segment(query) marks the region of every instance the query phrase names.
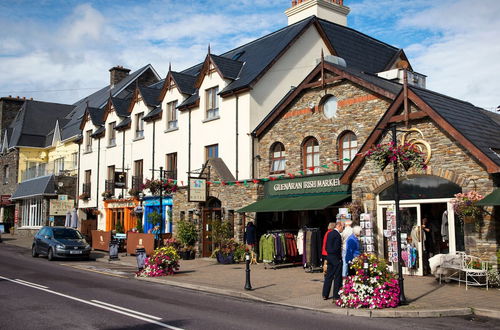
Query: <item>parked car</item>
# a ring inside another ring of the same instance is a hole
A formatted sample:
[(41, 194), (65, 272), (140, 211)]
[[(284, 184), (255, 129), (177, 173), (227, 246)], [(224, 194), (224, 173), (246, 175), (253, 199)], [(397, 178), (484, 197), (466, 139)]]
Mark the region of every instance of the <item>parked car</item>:
[(40, 229), (34, 237), (32, 248), (32, 256), (37, 257), (40, 255), (47, 255), (48, 260), (52, 261), (56, 258), (78, 258), (89, 259), (91, 247), (84, 238), (82, 234), (76, 229), (64, 227), (53, 227), (45, 226)]

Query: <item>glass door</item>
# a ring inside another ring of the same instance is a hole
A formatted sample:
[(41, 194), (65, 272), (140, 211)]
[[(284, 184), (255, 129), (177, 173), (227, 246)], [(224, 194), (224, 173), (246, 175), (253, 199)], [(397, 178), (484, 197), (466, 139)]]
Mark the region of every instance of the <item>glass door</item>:
[[(421, 227), (421, 222), (420, 205), (415, 204), (413, 205), (400, 205), (401, 225), (401, 253), (403, 261), (403, 270), (404, 274), (419, 275), (423, 275), (423, 270), (422, 255), (423, 251)], [(398, 256), (397, 247), (396, 224), (395, 207), (392, 202), (391, 204), (378, 205), (378, 226), (379, 230), (378, 237), (383, 239), (378, 244), (380, 255), (384, 257), (392, 267), (394, 271), (397, 271), (397, 264)]]

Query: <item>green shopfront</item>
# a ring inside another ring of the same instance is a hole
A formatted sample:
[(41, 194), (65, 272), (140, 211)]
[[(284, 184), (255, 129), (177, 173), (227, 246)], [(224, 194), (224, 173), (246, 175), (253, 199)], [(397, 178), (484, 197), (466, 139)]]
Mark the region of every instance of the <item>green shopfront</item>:
[(339, 179), (342, 173), (305, 176), (294, 178), (268, 180), (264, 185), (264, 195), (262, 199), (238, 210), (238, 212), (247, 214), (250, 219), (254, 218), (257, 230), (260, 235), (270, 231), (279, 230), (288, 230), (292, 232), (304, 227), (316, 227), (325, 232), (329, 222), (335, 221), (339, 207), (351, 200), (350, 185), (341, 185)]

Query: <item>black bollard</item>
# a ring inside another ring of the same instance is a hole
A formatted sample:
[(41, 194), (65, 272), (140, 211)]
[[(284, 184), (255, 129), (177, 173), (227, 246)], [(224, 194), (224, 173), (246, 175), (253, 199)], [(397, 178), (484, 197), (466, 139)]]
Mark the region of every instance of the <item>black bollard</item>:
[(246, 267), (246, 283), (244, 289), (247, 290), (252, 290), (252, 287), (250, 281), (250, 255), (248, 251), (247, 251), (245, 255)]

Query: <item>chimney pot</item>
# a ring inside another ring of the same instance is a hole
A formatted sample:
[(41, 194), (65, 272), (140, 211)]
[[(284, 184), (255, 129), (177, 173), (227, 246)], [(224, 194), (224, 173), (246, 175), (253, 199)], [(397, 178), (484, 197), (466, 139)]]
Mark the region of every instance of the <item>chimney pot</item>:
[(26, 97), (24, 96), (21, 98), (24, 100), (26, 100)]
[(297, 5), (297, 0), (292, 0), (292, 7)]
[(123, 79), (129, 75), (130, 69), (125, 68), (122, 66), (116, 65), (118, 66), (113, 67), (109, 69), (110, 75), (110, 83), (111, 87), (113, 87)]

